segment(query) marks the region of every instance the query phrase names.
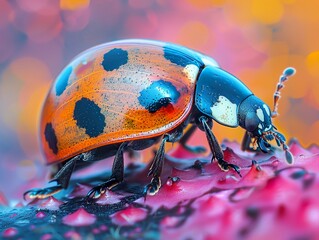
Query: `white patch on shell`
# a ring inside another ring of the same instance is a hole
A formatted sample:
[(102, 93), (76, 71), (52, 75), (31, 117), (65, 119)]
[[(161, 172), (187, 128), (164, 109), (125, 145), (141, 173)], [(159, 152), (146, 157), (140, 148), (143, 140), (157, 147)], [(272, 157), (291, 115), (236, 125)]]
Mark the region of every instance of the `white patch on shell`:
[(259, 122), (258, 127), (258, 128), (262, 129), (262, 126)]
[(199, 70), (199, 69), (196, 65), (192, 64), (190, 64), (186, 66), (183, 70), (183, 71), (188, 77), (192, 83), (196, 83), (194, 82), (196, 81)]
[(256, 111), (256, 114), (259, 119), (263, 122), (264, 122), (264, 115), (262, 109), (258, 108)]
[(263, 106), (265, 110), (268, 115), (269, 117), (270, 115), (270, 111), (267, 105), (265, 104), (263, 104)]
[(232, 127), (238, 126), (237, 111), (237, 105), (233, 103), (228, 99), (224, 96), (219, 96), (219, 97), (216, 103), (211, 107), (212, 115), (216, 121), (222, 124), (224, 124), (228, 126), (234, 126)]

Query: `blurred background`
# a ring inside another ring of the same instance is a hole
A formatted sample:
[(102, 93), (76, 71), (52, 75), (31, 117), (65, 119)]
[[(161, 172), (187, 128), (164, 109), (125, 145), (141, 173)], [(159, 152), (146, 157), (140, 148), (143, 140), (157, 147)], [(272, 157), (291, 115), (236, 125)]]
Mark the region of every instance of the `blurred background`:
[[(319, 0), (248, 0), (244, 1), (228, 0), (64, 0), (0, 0), (0, 191), (9, 199), (21, 199), (21, 194), (26, 188), (26, 184), (45, 177), (48, 168), (42, 168), (45, 162), (38, 146), (38, 122), (41, 106), (51, 83), (66, 64), (76, 55), (82, 51), (95, 45), (114, 40), (129, 38), (145, 38), (173, 42), (195, 49), (213, 57), (223, 68), (237, 76), (249, 86), (253, 92), (267, 103), (272, 108), (274, 90), (279, 77), (285, 67), (292, 66), (297, 69), (297, 74), (286, 83), (279, 106), (279, 116), (274, 123), (288, 139), (295, 137), (306, 147), (319, 141), (319, 13)], [(228, 128), (215, 124), (214, 131), (220, 141), (226, 138), (232, 140), (241, 141), (244, 130)]]

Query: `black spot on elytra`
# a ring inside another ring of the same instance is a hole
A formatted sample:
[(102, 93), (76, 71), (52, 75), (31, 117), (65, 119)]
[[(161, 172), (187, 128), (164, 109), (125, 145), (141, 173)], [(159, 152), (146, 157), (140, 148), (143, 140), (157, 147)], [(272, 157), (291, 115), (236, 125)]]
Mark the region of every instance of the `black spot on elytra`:
[(58, 150), (57, 143), (57, 139), (54, 128), (53, 129), (52, 123), (47, 123), (44, 132), (46, 141), (47, 141), (50, 148), (53, 152), (55, 154), (57, 154)]
[(159, 81), (154, 82), (148, 87), (140, 92), (140, 97), (139, 95), (138, 99), (141, 105), (147, 109), (150, 113), (153, 113), (160, 109), (161, 107), (165, 107), (171, 103), (176, 103), (178, 99), (180, 96), (180, 92), (178, 92), (175, 86), (170, 82), (162, 80), (157, 80)]
[(147, 107), (148, 111), (151, 113), (153, 113), (160, 109), (162, 107), (164, 107), (170, 104), (171, 102), (171, 98), (167, 97), (163, 98), (162, 98), (157, 101), (156, 101), (148, 106)]
[(118, 48), (115, 48), (106, 53), (104, 55), (102, 63), (103, 68), (107, 71), (111, 71), (117, 69), (128, 62), (128, 52), (122, 49)]
[(198, 58), (192, 51), (186, 48), (177, 46), (175, 45), (169, 45), (169, 44), (163, 47), (164, 53), (164, 57), (171, 62), (177, 65), (184, 67), (190, 64), (193, 64), (199, 66), (199, 62), (197, 58)]
[(55, 85), (56, 95), (59, 96), (63, 93), (68, 85), (68, 81), (70, 76), (72, 72), (72, 67), (70, 66), (63, 70), (63, 71), (58, 77)]
[(93, 101), (87, 98), (83, 98), (76, 102), (74, 111), (73, 116), (77, 123), (77, 124), (80, 128), (84, 128), (86, 133), (87, 134), (91, 137), (95, 137), (103, 133), (104, 128), (106, 125), (105, 121), (105, 117), (101, 112), (101, 108)]

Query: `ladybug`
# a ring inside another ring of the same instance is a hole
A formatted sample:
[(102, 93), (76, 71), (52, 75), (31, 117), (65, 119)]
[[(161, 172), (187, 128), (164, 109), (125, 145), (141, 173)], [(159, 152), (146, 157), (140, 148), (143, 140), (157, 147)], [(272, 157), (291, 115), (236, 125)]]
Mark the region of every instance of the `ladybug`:
[[(123, 152), (128, 151), (143, 150), (158, 142), (161, 142), (149, 169), (150, 182), (145, 188), (145, 193), (152, 195), (158, 191), (161, 185), (160, 177), (164, 161), (165, 142), (180, 142), (188, 151), (200, 152), (204, 148), (187, 146), (187, 140), (196, 127), (205, 132), (212, 154), (212, 161), (216, 160), (220, 168), (225, 171), (232, 169), (240, 175), (239, 167), (224, 160), (222, 150), (211, 129), (213, 121), (228, 127), (243, 127), (246, 131), (242, 147), (247, 151), (255, 145), (263, 152), (269, 152), (272, 146), (267, 142), (274, 139), (285, 149), (288, 162), (292, 162), (292, 156), (288, 149), (284, 136), (277, 131), (271, 120), (272, 113), (269, 107), (257, 97), (237, 78), (219, 67), (215, 60), (203, 54), (179, 45), (157, 41), (133, 39), (111, 42), (94, 47), (80, 54), (63, 69), (49, 91), (43, 107), (40, 123), (40, 134), (41, 146), (48, 164), (56, 164), (57, 170), (52, 180), (57, 184), (46, 188), (29, 190), (25, 194), (32, 198), (45, 198), (67, 188), (73, 169), (114, 155), (111, 178), (95, 187), (88, 193), (89, 197), (96, 198), (106, 191), (124, 181), (124, 165)], [(187, 132), (183, 131), (190, 125)]]

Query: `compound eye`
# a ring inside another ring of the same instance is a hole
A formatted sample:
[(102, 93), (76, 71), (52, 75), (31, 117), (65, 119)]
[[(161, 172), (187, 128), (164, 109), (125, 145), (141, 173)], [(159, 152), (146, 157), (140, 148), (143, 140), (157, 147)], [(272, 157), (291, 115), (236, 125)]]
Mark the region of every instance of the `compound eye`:
[(248, 112), (245, 119), (245, 127), (247, 131), (252, 132), (257, 129), (259, 123), (259, 119), (258, 118), (254, 112)]

